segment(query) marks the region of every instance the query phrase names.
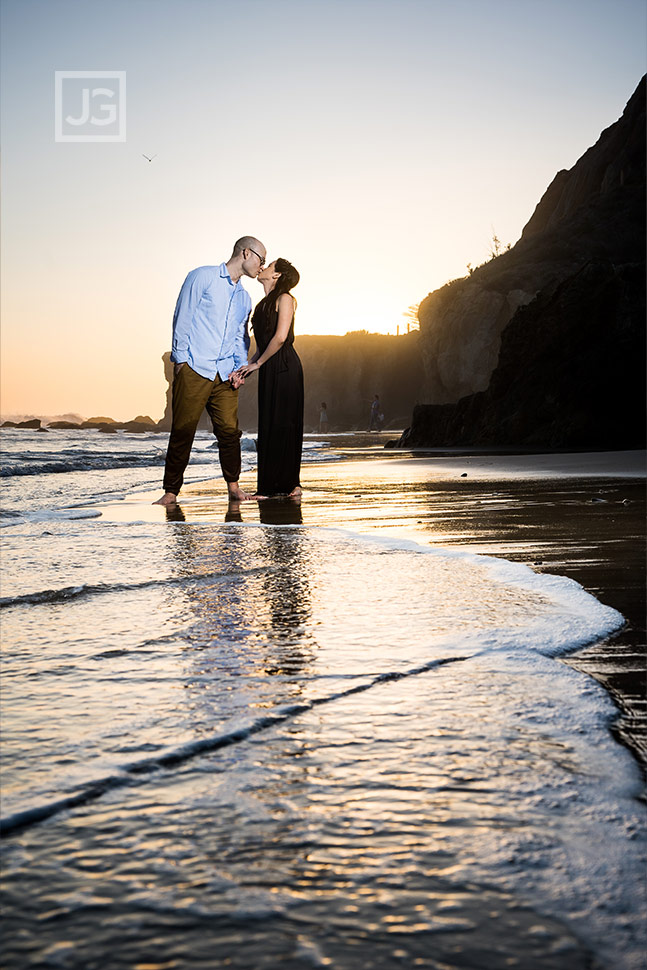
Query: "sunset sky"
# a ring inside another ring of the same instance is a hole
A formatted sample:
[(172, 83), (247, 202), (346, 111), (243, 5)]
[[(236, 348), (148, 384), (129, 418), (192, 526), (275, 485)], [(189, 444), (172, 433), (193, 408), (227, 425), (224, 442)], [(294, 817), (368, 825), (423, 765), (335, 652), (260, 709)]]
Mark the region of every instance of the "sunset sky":
[[(249, 232), (265, 241), (270, 257), (285, 256), (299, 268), (297, 333), (339, 334), (358, 329), (395, 333), (409, 305), (486, 258), (493, 230), (504, 243), (514, 243), (557, 170), (570, 167), (620, 114), (645, 70), (646, 3), (642, 0), (451, 0), (134, 0), (2, 0), (2, 187), (2, 414), (106, 414), (122, 421), (140, 413), (161, 418), (166, 387), (160, 357), (170, 346), (172, 312), (180, 285), (191, 268), (228, 259), (234, 239)], [(84, 143), (55, 141), (55, 71), (126, 72), (126, 141)], [(255, 303), (263, 293), (259, 283), (244, 281)]]

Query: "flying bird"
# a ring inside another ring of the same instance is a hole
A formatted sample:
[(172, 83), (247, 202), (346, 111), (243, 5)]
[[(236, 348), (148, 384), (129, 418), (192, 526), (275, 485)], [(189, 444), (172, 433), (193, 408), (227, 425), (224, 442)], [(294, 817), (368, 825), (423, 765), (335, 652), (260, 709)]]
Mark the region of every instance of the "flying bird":
[(151, 157), (148, 156), (142, 153), (143, 157), (147, 159), (150, 163), (156, 156), (157, 158), (157, 154), (156, 154)]

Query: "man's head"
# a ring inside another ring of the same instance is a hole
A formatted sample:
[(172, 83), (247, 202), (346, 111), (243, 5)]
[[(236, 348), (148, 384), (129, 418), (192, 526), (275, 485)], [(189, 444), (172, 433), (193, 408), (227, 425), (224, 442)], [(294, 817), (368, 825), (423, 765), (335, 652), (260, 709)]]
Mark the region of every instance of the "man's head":
[(233, 279), (235, 274), (237, 279), (244, 275), (255, 279), (265, 263), (267, 254), (265, 245), (254, 236), (243, 236), (234, 243), (232, 254), (227, 264)]

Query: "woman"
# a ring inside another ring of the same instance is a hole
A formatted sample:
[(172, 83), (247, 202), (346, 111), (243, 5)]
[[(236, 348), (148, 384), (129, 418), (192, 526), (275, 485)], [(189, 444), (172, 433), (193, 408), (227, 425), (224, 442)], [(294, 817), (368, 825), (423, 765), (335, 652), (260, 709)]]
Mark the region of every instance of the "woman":
[(320, 406), (319, 421), (319, 433), (327, 433), (329, 426), (327, 408), (327, 404), (323, 401)]
[(249, 364), (240, 368), (237, 373), (243, 378), (259, 370), (258, 403), (258, 444), (257, 499), (284, 494), (293, 499), (301, 496), (300, 469), (302, 447), (304, 395), (302, 364), (294, 348), (294, 315), (296, 302), (290, 291), (300, 280), (299, 272), (286, 260), (280, 258), (269, 264), (257, 277), (264, 287), (265, 295), (254, 311), (252, 323), (257, 349)]

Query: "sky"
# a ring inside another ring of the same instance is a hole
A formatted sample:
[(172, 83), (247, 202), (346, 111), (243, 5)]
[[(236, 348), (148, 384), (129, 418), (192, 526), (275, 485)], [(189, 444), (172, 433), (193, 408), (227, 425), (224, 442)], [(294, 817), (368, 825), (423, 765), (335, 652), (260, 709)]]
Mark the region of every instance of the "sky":
[[(406, 328), (405, 312), (432, 291), (487, 259), (493, 234), (513, 245), (557, 171), (569, 168), (621, 114), (646, 67), (646, 0), (235, 0), (2, 0), (2, 374), (0, 406), (3, 415), (80, 413), (126, 420), (138, 414), (162, 417), (166, 388), (160, 356), (170, 348), (173, 309), (184, 276), (195, 267), (228, 260), (234, 240), (247, 233), (263, 240), (270, 258), (287, 257), (301, 272), (296, 323), (297, 334), (341, 334), (357, 329), (394, 334)], [(60, 79), (59, 118), (56, 113), (55, 72), (81, 72), (85, 77)], [(86, 133), (125, 140), (63, 141), (59, 137)], [(255, 304), (262, 295), (260, 283), (243, 281)], [(124, 72), (125, 88), (117, 91), (116, 72)], [(84, 115), (82, 88), (91, 99)]]

